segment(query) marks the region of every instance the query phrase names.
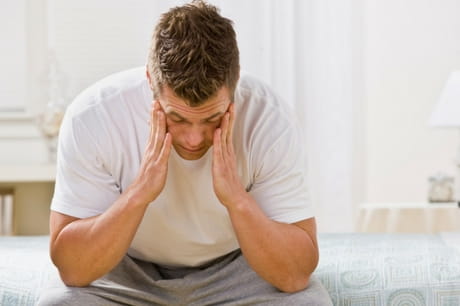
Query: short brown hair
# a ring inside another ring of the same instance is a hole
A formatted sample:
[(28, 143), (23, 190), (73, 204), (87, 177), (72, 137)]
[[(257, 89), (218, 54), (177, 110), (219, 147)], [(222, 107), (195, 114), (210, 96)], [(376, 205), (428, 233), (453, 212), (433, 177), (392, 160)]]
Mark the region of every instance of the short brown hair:
[(198, 106), (213, 96), (223, 86), (227, 87), (233, 101), (233, 94), (239, 78), (239, 53), (232, 21), (221, 16), (217, 8), (200, 0), (185, 5), (173, 8), (166, 13), (162, 15), (154, 31), (148, 59), (148, 70), (150, 75), (155, 99), (160, 94), (164, 85), (170, 87), (177, 96), (187, 101), (190, 106)]

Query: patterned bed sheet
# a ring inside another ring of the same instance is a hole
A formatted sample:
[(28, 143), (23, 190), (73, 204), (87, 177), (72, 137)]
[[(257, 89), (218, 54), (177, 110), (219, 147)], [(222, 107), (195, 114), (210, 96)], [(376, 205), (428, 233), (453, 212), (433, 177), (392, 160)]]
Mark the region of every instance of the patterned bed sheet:
[(320, 279), (329, 292), (335, 305), (401, 305), (416, 306), (420, 305), (447, 306), (460, 305), (460, 252), (451, 245), (446, 244), (439, 234), (378, 234), (353, 233), (349, 234), (319, 234), (320, 256), (320, 263), (315, 273)]
[[(335, 305), (347, 306), (356, 305), (364, 306), (383, 305), (433, 305), (437, 306), (460, 305), (460, 252), (453, 246), (445, 243), (440, 235), (414, 234), (375, 234), (352, 233), (348, 234), (319, 234), (320, 262), (315, 273), (329, 292)], [(34, 305), (47, 280), (51, 277), (56, 277), (57, 273), (48, 256), (48, 236), (35, 236), (33, 237), (0, 237), (0, 305)]]

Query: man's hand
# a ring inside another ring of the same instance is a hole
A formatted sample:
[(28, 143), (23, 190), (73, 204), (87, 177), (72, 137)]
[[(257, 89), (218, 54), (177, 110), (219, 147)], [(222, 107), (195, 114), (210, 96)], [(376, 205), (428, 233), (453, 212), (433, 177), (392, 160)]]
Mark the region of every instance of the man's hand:
[(171, 148), (172, 141), (171, 136), (166, 130), (166, 122), (165, 115), (158, 101), (155, 101), (152, 109), (150, 127), (150, 135), (139, 170), (138, 176), (133, 184), (134, 188), (138, 191), (136, 199), (142, 203), (146, 204), (151, 202), (156, 199), (163, 189), (165, 184), (168, 166), (168, 160)]
[(235, 155), (233, 145), (233, 130), (235, 114), (234, 111), (234, 104), (232, 103), (229, 108), (228, 112), (223, 117), (220, 128), (217, 128), (214, 133), (213, 144), (213, 162), (212, 169), (214, 190), (220, 202), (228, 208), (239, 201), (246, 193), (238, 175)]

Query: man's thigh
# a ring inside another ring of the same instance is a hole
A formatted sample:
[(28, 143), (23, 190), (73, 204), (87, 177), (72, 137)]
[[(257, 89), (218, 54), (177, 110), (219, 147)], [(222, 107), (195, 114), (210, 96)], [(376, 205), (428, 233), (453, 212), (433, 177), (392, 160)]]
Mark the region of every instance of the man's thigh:
[(234, 260), (218, 267), (211, 267), (204, 271), (188, 275), (184, 279), (188, 281), (193, 289), (191, 294), (187, 298), (187, 305), (313, 305), (333, 305), (327, 291), (316, 277), (312, 276), (308, 287), (304, 290), (294, 293), (283, 293), (261, 278), (250, 268), (241, 252)]
[(52, 280), (42, 292), (38, 302), (38, 306), (65, 305), (97, 305), (169, 305), (177, 304), (177, 298), (175, 292), (171, 292), (166, 288), (164, 289), (155, 285), (161, 277), (151, 263), (137, 261), (127, 255), (123, 259), (115, 268), (102, 278), (95, 281), (86, 287), (71, 287), (67, 286), (58, 278)]
[(39, 305), (201, 305), (326, 305), (332, 305), (328, 293), (316, 278), (312, 277), (308, 288), (299, 292), (291, 294), (281, 292), (258, 276), (248, 265), (241, 252), (237, 251), (223, 257), (207, 268), (188, 274), (184, 278), (170, 279), (163, 279), (161, 269), (152, 264), (134, 259), (126, 255), (120, 264), (107, 275), (85, 288), (67, 287), (60, 280), (56, 280), (44, 291), (39, 301)]

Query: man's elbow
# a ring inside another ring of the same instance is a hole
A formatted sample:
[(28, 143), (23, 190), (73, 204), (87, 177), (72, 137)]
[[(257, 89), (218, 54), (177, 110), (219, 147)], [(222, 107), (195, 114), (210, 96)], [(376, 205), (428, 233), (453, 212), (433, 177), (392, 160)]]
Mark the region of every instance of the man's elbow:
[(65, 263), (59, 263), (55, 257), (51, 256), (52, 261), (59, 273), (60, 278), (65, 285), (71, 287), (87, 287), (91, 282), (96, 279), (91, 279), (90, 275), (88, 275), (87, 269), (79, 269), (75, 267), (67, 266), (66, 268)]
[(319, 255), (316, 251), (313, 256), (309, 257), (309, 259), (302, 267), (298, 267), (286, 276), (280, 283), (280, 285), (275, 286), (281, 291), (288, 293), (294, 293), (305, 289), (308, 287), (310, 278), (312, 274), (315, 270), (318, 264), (319, 260)]
[(59, 270), (60, 277), (63, 282), (66, 286), (73, 287), (86, 287), (90, 285), (93, 280), (89, 279), (88, 278), (83, 276), (76, 273), (64, 273), (60, 271)]
[(283, 292), (288, 293), (295, 293), (303, 290), (307, 288), (309, 284), (309, 281), (310, 277), (305, 275), (301, 275), (299, 276), (294, 276), (280, 283), (279, 285), (275, 286), (278, 289)]
[(68, 256), (65, 256), (65, 254), (59, 254), (55, 248), (51, 248), (50, 254), (50, 258), (52, 262), (57, 269), (60, 277), (62, 281), (66, 286), (73, 287), (86, 287), (94, 280), (91, 274), (91, 270), (83, 268), (77, 265), (73, 262), (67, 261)]

